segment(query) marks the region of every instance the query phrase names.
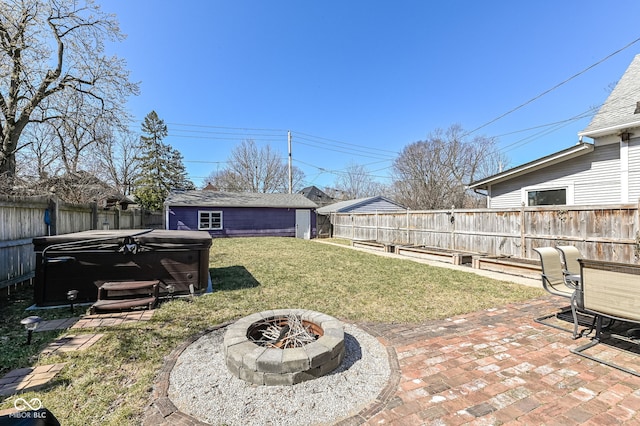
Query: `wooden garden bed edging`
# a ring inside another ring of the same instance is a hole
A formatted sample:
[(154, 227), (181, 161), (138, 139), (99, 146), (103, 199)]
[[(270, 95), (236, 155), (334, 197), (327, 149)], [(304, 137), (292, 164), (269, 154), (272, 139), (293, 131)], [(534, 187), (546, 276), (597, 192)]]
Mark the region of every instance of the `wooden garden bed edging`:
[(383, 243), (371, 240), (353, 240), (351, 243), (352, 247), (357, 248), (361, 248), (378, 251), (393, 253), (395, 252), (395, 245), (391, 244)]
[(410, 257), (439, 261), (458, 265), (471, 264), (474, 253), (458, 252), (432, 247), (416, 246), (398, 246), (396, 249), (396, 253), (402, 255)]
[(529, 278), (539, 279), (542, 273), (540, 263), (529, 259), (494, 256), (473, 256), (472, 264), (473, 268), (478, 269), (509, 274), (513, 275), (522, 276)]

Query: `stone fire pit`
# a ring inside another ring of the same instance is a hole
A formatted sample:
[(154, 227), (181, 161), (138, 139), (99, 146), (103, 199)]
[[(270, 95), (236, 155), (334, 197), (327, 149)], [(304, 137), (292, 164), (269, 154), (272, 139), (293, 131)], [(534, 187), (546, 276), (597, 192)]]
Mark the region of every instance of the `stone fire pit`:
[[(339, 366), (344, 358), (345, 353), (343, 325), (340, 321), (328, 315), (313, 311), (297, 309), (281, 309), (252, 314), (239, 320), (230, 326), (225, 333), (223, 343), (225, 363), (232, 374), (250, 383), (261, 385), (291, 385), (322, 376), (330, 372)], [(303, 333), (288, 333), (290, 329), (288, 319), (298, 327), (304, 327)], [(298, 339), (297, 334), (305, 334), (305, 339)]]

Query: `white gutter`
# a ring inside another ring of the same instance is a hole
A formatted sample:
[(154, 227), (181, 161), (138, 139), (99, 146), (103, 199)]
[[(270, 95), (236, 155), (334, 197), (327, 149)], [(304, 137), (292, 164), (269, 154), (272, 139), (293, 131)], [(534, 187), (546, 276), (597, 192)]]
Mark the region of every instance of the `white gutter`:
[(618, 133), (620, 131), (636, 127), (640, 127), (640, 121), (633, 122), (627, 123), (600, 129), (596, 130), (579, 132), (578, 135), (580, 137), (585, 136), (591, 138), (599, 137), (605, 135)]

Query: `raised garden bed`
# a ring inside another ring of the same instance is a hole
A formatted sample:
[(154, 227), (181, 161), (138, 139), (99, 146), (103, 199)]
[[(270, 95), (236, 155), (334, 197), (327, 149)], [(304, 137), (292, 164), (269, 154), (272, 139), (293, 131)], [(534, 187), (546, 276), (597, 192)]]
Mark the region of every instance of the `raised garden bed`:
[(378, 251), (393, 253), (396, 246), (392, 244), (379, 242), (371, 240), (352, 240), (352, 246), (356, 248), (361, 248)]
[(472, 262), (473, 268), (521, 276), (537, 279), (541, 277), (541, 269), (540, 262), (531, 259), (517, 258), (505, 256), (474, 256)]
[(395, 252), (398, 254), (410, 257), (439, 261), (449, 263), (456, 265), (471, 264), (474, 253), (462, 252), (458, 252), (440, 248), (421, 246), (397, 246)]

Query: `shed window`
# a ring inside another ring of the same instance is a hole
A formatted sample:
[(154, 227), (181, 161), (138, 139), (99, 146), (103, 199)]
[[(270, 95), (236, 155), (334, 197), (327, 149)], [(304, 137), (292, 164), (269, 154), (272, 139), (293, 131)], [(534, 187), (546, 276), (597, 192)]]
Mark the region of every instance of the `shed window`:
[(527, 205), (530, 206), (555, 205), (567, 205), (567, 188), (562, 188), (560, 189), (538, 190), (531, 190), (527, 191)]
[(199, 211), (199, 229), (204, 230), (217, 230), (222, 229), (222, 211)]

